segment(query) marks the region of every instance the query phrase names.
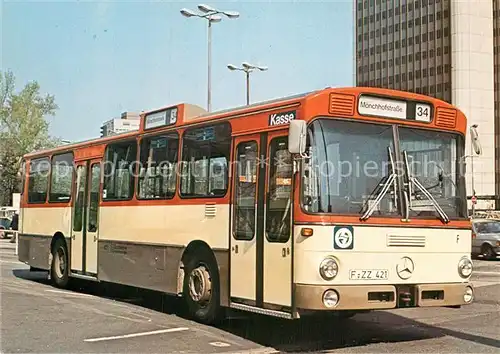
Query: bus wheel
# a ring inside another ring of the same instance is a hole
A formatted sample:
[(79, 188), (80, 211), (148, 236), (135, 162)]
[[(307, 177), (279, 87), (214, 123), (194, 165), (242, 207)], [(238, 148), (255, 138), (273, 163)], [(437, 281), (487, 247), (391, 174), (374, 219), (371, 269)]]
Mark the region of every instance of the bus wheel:
[(53, 282), (56, 287), (63, 288), (67, 287), (69, 280), (69, 269), (67, 249), (66, 245), (63, 239), (58, 239), (55, 243), (52, 250), (51, 278)]
[(183, 287), (183, 296), (190, 316), (200, 322), (207, 324), (213, 324), (219, 319), (220, 311), (219, 286), (217, 268), (213, 261), (208, 257), (201, 257), (191, 256), (187, 261), (185, 265), (185, 273)]

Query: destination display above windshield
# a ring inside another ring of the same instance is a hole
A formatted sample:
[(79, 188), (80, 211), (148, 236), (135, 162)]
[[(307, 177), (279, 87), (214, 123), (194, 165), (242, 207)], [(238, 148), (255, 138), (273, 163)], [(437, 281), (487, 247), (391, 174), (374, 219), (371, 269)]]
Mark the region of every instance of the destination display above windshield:
[(406, 101), (395, 99), (384, 98), (365, 95), (359, 96), (358, 105), (358, 111), (360, 115), (383, 117), (406, 120), (411, 120), (425, 122), (427, 123), (432, 121), (432, 107), (429, 103), (410, 101)]
[(149, 114), (145, 116), (144, 129), (150, 129), (160, 127), (162, 126), (175, 124), (177, 120), (177, 114), (178, 110), (177, 107), (173, 107), (166, 110), (160, 112), (156, 112)]

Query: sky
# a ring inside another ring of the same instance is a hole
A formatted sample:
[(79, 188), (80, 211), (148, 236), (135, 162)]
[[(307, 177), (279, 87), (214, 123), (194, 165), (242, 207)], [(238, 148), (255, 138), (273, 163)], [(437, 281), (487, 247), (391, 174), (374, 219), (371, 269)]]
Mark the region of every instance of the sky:
[[(48, 116), (51, 134), (65, 140), (78, 141), (99, 136), (101, 123), (118, 116), (125, 111), (138, 112), (181, 103), (196, 104), (206, 109), (207, 99), (207, 21), (199, 18), (185, 18), (178, 11), (182, 8), (197, 9), (198, 2), (178, 1), (74, 1), (25, 1), (3, 0), (0, 4), (1, 26), (1, 69), (13, 71), (16, 78), (16, 89), (20, 90), (27, 82), (35, 80), (40, 84), (42, 94), (53, 94), (59, 107), (54, 117)], [(227, 64), (241, 65), (244, 61), (268, 67), (268, 71), (251, 73), (250, 99), (252, 103), (329, 87), (353, 86), (353, 0), (298, 1), (227, 1), (211, 2), (201, 1), (220, 10), (240, 12), (239, 19), (224, 19), (212, 26), (212, 111), (244, 105), (246, 97), (244, 72), (227, 70)]]

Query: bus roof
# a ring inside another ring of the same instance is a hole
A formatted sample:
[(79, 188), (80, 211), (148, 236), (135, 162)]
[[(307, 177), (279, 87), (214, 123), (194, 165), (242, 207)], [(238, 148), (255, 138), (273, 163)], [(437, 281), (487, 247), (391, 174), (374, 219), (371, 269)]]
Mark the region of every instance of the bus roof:
[(99, 145), (110, 142), (129, 138), (133, 138), (144, 133), (145, 117), (171, 109), (181, 108), (183, 112), (181, 118), (169, 127), (177, 126), (178, 127), (192, 122), (209, 121), (226, 118), (235, 115), (250, 113), (265, 109), (271, 109), (291, 102), (312, 98), (325, 93), (354, 94), (372, 94), (398, 98), (398, 97), (410, 100), (414, 100), (429, 101), (436, 105), (447, 108), (452, 108), (463, 114), (458, 108), (446, 102), (436, 98), (420, 94), (403, 91), (388, 89), (369, 87), (344, 87), (334, 88), (328, 87), (326, 88), (274, 99), (212, 112), (209, 112), (198, 106), (186, 103), (182, 103), (175, 105), (166, 106), (141, 113), (141, 124), (139, 130), (119, 134), (106, 137), (99, 137), (70, 144), (66, 144), (55, 148), (38, 151), (26, 154), (23, 158), (29, 158), (56, 153), (60, 153), (94, 145)]

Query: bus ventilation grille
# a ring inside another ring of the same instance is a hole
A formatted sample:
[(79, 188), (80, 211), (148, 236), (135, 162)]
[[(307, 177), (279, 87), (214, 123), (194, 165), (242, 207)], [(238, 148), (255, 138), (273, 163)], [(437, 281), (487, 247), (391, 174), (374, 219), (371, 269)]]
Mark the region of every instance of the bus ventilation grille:
[(425, 247), (426, 243), (426, 237), (418, 235), (387, 235), (387, 246), (392, 247)]
[(437, 107), (436, 122), (436, 126), (438, 126), (448, 128), (455, 128), (457, 111), (454, 109), (443, 108), (439, 107), (438, 109)]
[(330, 98), (329, 113), (333, 115), (342, 116), (354, 116), (355, 96), (348, 95), (342, 94), (334, 94), (330, 94)]
[(216, 215), (216, 205), (214, 204), (205, 204), (205, 217), (215, 217)]

